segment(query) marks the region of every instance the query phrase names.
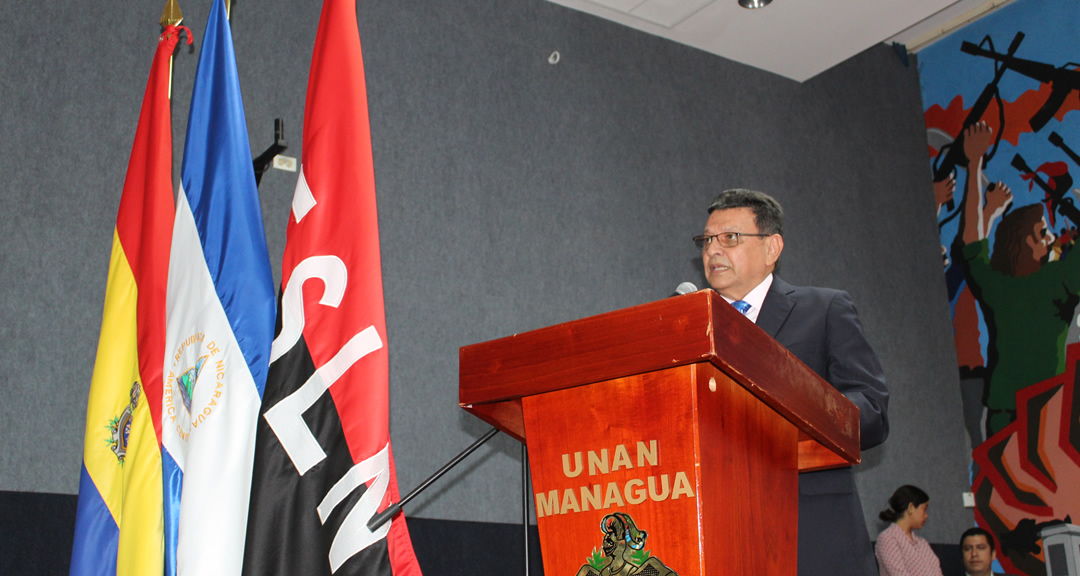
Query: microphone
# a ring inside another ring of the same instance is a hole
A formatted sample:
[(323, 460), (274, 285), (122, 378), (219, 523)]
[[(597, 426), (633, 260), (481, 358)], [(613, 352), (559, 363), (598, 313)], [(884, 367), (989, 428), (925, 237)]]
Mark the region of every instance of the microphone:
[(690, 282), (683, 282), (678, 285), (675, 291), (675, 295), (683, 295), (698, 291), (698, 289), (696, 285)]

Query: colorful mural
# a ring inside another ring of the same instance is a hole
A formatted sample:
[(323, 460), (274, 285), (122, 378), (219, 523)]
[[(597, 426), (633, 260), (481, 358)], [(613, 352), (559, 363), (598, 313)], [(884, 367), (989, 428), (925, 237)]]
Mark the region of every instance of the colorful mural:
[(1080, 173), (1080, 5), (1073, 0), (1019, 0), (923, 50), (918, 56), (930, 160), (941, 235), (943, 265), (951, 307), (966, 426), (972, 445), (972, 489), (976, 497), (975, 520), (997, 537), (1000, 561), (1007, 572), (1037, 576), (1046, 574), (1039, 531), (1049, 525), (1080, 519), (1080, 398), (1074, 394), (1080, 371), (1080, 327), (1076, 313), (1080, 297), (1080, 253), (1073, 254), (1080, 217), (1078, 190), (1071, 173)]

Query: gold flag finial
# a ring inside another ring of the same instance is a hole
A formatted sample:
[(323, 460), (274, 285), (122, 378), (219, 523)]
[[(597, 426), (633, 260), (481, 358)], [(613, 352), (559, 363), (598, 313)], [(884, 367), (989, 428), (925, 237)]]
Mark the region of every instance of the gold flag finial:
[(182, 22), (183, 18), (180, 8), (176, 0), (167, 0), (166, 5), (162, 13), (160, 21), (159, 21), (162, 28), (166, 28), (169, 26), (177, 26)]

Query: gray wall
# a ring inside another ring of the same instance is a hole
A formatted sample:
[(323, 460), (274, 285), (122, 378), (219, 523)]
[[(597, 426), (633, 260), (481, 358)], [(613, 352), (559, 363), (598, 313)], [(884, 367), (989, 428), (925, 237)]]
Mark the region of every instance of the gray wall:
[[(852, 293), (892, 386), (892, 437), (883, 447), (867, 452), (857, 474), (873, 536), (882, 527), (874, 518), (894, 488), (903, 483), (919, 484), (934, 497), (934, 517), (922, 534), (932, 541), (951, 542), (972, 518), (960, 505), (968, 461), (929, 178), (917, 73), (885, 46), (874, 47), (803, 85), (538, 0), (375, 1), (360, 4), (380, 215), (391, 366), (392, 430), (401, 490), (408, 491), (487, 428), (457, 407), (457, 350), (464, 345), (665, 297), (684, 279), (705, 285), (690, 237), (701, 230), (708, 201), (723, 187), (748, 186), (771, 192), (784, 203), (789, 219), (782, 273), (789, 282), (843, 287)], [(6, 244), (0, 255), (0, 390), (0, 490), (76, 493), (87, 398), (96, 347), (115, 215), (163, 1), (118, 4), (10, 3), (0, 13), (0, 175), (0, 229)], [(233, 6), (233, 29), (254, 155), (271, 143), (273, 117), (285, 118), (291, 155), (299, 157), (304, 94), (320, 3), (242, 0)], [(409, 514), (429, 518), (513, 522), (519, 518), (520, 446), (500, 436), (409, 506)], [(178, 171), (191, 83), (209, 0), (184, 0), (182, 6), (197, 43), (176, 56), (173, 103)], [(264, 177), (260, 191), (276, 275), (295, 174), (274, 171)], [(553, 50), (562, 54), (557, 66), (547, 62)]]

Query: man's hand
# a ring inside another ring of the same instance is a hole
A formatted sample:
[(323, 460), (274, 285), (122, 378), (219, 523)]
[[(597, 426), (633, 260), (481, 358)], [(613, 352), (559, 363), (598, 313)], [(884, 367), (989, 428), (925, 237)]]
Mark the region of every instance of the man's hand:
[(942, 206), (953, 199), (956, 183), (955, 174), (950, 174), (948, 178), (939, 182), (934, 182), (933, 185), (936, 206), (939, 213)]
[(986, 211), (994, 214), (993, 218), (1000, 215), (1013, 201), (1013, 196), (1010, 189), (1003, 182), (999, 181), (988, 185), (986, 193)]
[(981, 121), (968, 127), (964, 132), (964, 140), (963, 144), (964, 152), (969, 164), (970, 171), (972, 164), (979, 160), (985, 155), (993, 140), (993, 133), (992, 128), (983, 121)]
[(986, 238), (994, 221), (1001, 216), (1014, 199), (1010, 189), (1003, 182), (999, 181), (987, 186), (985, 197), (986, 201), (983, 211), (984, 220), (979, 235), (980, 239)]
[(968, 161), (963, 201), (963, 209), (960, 216), (960, 223), (959, 234), (963, 244), (970, 244), (985, 238), (986, 220), (983, 215), (982, 191), (980, 182), (982, 177), (984, 155), (989, 148), (993, 138), (993, 131), (985, 122), (981, 121), (966, 128), (963, 133), (963, 149)]

